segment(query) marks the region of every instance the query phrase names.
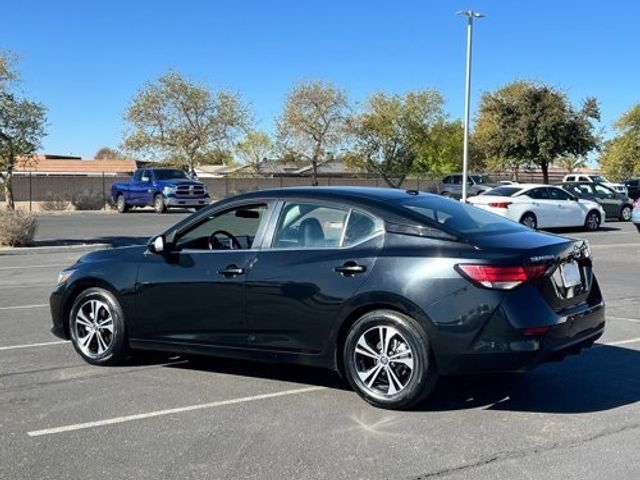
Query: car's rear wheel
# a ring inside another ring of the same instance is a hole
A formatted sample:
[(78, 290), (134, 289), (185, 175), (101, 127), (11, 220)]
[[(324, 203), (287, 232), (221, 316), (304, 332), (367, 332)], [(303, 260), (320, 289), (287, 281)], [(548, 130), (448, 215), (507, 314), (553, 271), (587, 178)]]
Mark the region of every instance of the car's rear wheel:
[(393, 409), (401, 409), (410, 408), (424, 399), (431, 393), (437, 381), (438, 376), (427, 335), (421, 326), (410, 317), (391, 310), (377, 310), (365, 314), (354, 323), (347, 336), (343, 352), (343, 362), (345, 375), (353, 389), (364, 399), (374, 406)]
[(620, 218), (621, 221), (630, 221), (632, 216), (632, 209), (629, 205), (625, 206), (621, 209)]
[(129, 356), (129, 351), (123, 311), (118, 301), (112, 293), (102, 288), (93, 287), (85, 290), (78, 295), (75, 299), (69, 315), (69, 330), (72, 343), (78, 354), (87, 362), (96, 365), (112, 365), (121, 363)]
[(125, 198), (123, 194), (119, 194), (116, 199), (116, 203), (117, 211), (120, 213), (125, 213), (127, 212), (129, 207), (126, 203)]
[(585, 218), (585, 222), (584, 227), (587, 230), (592, 231), (599, 230), (601, 222), (601, 218), (600, 214), (596, 211), (590, 211)]
[(156, 194), (154, 198), (154, 209), (156, 213), (161, 214), (165, 212), (166, 210), (166, 206), (162, 195), (160, 194)]
[(536, 230), (538, 225), (537, 224), (537, 219), (536, 215), (530, 212), (526, 212), (522, 217), (521, 216), (520, 223), (534, 230)]

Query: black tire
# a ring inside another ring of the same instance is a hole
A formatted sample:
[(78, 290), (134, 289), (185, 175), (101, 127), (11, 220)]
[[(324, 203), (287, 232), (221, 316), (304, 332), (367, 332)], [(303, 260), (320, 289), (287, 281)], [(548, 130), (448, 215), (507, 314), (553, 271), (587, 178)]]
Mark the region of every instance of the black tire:
[(620, 215), (619, 217), (620, 221), (624, 221), (627, 222), (631, 220), (632, 213), (632, 209), (629, 205), (625, 205), (621, 210)]
[(531, 212), (526, 212), (528, 213), (523, 214), (519, 222), (524, 225), (534, 230), (537, 230), (538, 226), (537, 222), (537, 218), (535, 214)]
[[(345, 375), (352, 388), (367, 402), (377, 407), (391, 409), (407, 409), (424, 400), (433, 390), (437, 382), (438, 375), (427, 334), (421, 326), (412, 318), (391, 310), (375, 310), (360, 317), (352, 326), (346, 338), (342, 354)], [(363, 340), (370, 349), (366, 352), (374, 352), (379, 356), (375, 360), (370, 353), (363, 355)], [(381, 353), (384, 348), (381, 331), (385, 332), (387, 350)], [(380, 341), (376, 344), (371, 344), (376, 338)], [(373, 372), (369, 377), (367, 372)]]
[(593, 211), (589, 211), (585, 218), (584, 229), (588, 231), (597, 231), (600, 227), (601, 221), (601, 217), (600, 213), (595, 210), (591, 210)]
[[(75, 299), (68, 318), (71, 341), (76, 352), (88, 363), (95, 365), (114, 365), (123, 363), (130, 356), (124, 315), (121, 307), (115, 296), (104, 288), (92, 287), (81, 292)], [(112, 332), (108, 331), (108, 318), (111, 318)], [(85, 346), (81, 341), (91, 335)], [(94, 304), (98, 305), (96, 309), (92, 310)]]
[(164, 202), (164, 197), (160, 194), (156, 194), (154, 197), (154, 209), (156, 213), (161, 214), (166, 212), (167, 208)]
[(118, 194), (116, 198), (116, 205), (118, 213), (126, 213), (129, 209), (129, 207), (126, 203), (125, 198), (123, 194)]

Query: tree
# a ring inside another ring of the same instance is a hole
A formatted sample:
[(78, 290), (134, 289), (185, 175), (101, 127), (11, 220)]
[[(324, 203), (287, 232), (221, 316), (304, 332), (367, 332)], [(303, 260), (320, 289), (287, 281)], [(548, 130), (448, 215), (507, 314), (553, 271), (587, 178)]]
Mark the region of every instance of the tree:
[(346, 95), (342, 90), (330, 84), (317, 81), (298, 84), (289, 94), (286, 99), (283, 113), (276, 121), (278, 144), (283, 155), (290, 155), (310, 163), (312, 167), (312, 179), (313, 185), (317, 185), (317, 169), (320, 162), (334, 157), (335, 151), (344, 138), (344, 129), (349, 111)]
[(259, 176), (261, 173), (262, 164), (269, 158), (273, 151), (273, 143), (270, 138), (266, 133), (258, 131), (250, 131), (245, 136), (236, 146), (236, 153), (242, 162), (250, 166), (254, 175)]
[(124, 158), (123, 154), (119, 150), (108, 147), (101, 147), (95, 154), (95, 159), (100, 160), (115, 160)]
[(619, 180), (623, 180), (632, 176), (640, 175), (640, 103), (635, 105), (621, 116), (615, 123), (614, 127), (618, 135), (606, 143), (599, 160), (600, 165), (604, 173), (614, 179)]
[(595, 98), (587, 98), (580, 109), (574, 108), (569, 102), (565, 93), (557, 89), (543, 84), (526, 81), (518, 81), (499, 89), (492, 93), (485, 93), (481, 99), (476, 124), (475, 141), (487, 159), (493, 164), (509, 168), (517, 174), (518, 169), (530, 163), (540, 166), (543, 174), (544, 182), (548, 183), (548, 168), (550, 164), (565, 155), (584, 156), (599, 146), (599, 139), (592, 121), (600, 118), (598, 104)]
[(573, 173), (573, 172), (586, 166), (586, 159), (580, 156), (569, 154), (560, 158), (556, 163), (565, 170), (569, 173)]
[(367, 101), (364, 110), (351, 121), (351, 130), (354, 140), (354, 146), (349, 156), (351, 164), (359, 165), (368, 171), (378, 173), (390, 187), (400, 187), (409, 173), (417, 168), (417, 161), (421, 158), (420, 168), (429, 169), (438, 165), (437, 154), (449, 148), (443, 138), (449, 138), (449, 133), (454, 127), (446, 122), (446, 117), (443, 110), (444, 99), (438, 91), (430, 89), (407, 93), (403, 96), (386, 94), (381, 92), (373, 94)]
[(41, 140), (45, 135), (46, 109), (39, 103), (19, 97), (12, 91), (13, 84), (18, 78), (9, 57), (0, 55), (0, 178), (4, 184), (5, 198), (9, 209), (15, 210), (15, 205), (12, 181), (15, 164), (18, 158), (32, 156), (40, 145)]
[(191, 172), (201, 163), (208, 163), (217, 158), (220, 151), (230, 149), (238, 135), (246, 129), (250, 116), (247, 108), (236, 94), (224, 91), (211, 92), (207, 87), (191, 83), (174, 71), (169, 71), (153, 83), (147, 84), (134, 98), (126, 111), (125, 118), (130, 125), (130, 129), (126, 135), (123, 144), (126, 149), (162, 159), (171, 159), (178, 163), (186, 165)]

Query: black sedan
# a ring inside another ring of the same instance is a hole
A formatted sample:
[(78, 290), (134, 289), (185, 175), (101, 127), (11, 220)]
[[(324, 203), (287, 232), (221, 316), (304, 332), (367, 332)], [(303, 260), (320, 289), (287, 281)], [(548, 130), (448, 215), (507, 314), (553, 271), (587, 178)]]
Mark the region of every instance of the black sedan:
[(587, 200), (595, 201), (602, 206), (607, 218), (624, 221), (630, 221), (634, 202), (625, 195), (614, 190), (607, 185), (588, 182), (566, 182), (560, 185), (566, 190), (580, 198)]
[(338, 370), (366, 401), (384, 408), (408, 408), (428, 396), (440, 375), (525, 371), (545, 360), (558, 359), (592, 345), (604, 331), (604, 305), (586, 242), (533, 231), (514, 222), (457, 201), (415, 191), (384, 189), (315, 187), (252, 192), (220, 201), (189, 217), (155, 238), (145, 247), (135, 246), (89, 253), (59, 275), (58, 286), (50, 297), (55, 335), (71, 340), (76, 351), (89, 363), (105, 366), (121, 362), (137, 350), (156, 350), (295, 363)]

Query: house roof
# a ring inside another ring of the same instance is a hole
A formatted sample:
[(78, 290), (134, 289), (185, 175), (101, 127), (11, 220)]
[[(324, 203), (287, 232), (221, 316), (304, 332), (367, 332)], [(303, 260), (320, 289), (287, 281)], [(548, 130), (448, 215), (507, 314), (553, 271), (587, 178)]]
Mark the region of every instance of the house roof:
[(103, 173), (110, 174), (122, 174), (134, 172), (136, 168), (136, 164), (135, 160), (129, 159), (113, 159), (106, 160), (82, 159), (79, 157), (65, 157), (49, 155), (36, 155), (32, 157), (26, 157), (18, 159), (14, 168), (14, 173), (28, 173), (30, 172), (42, 174), (99, 174)]

